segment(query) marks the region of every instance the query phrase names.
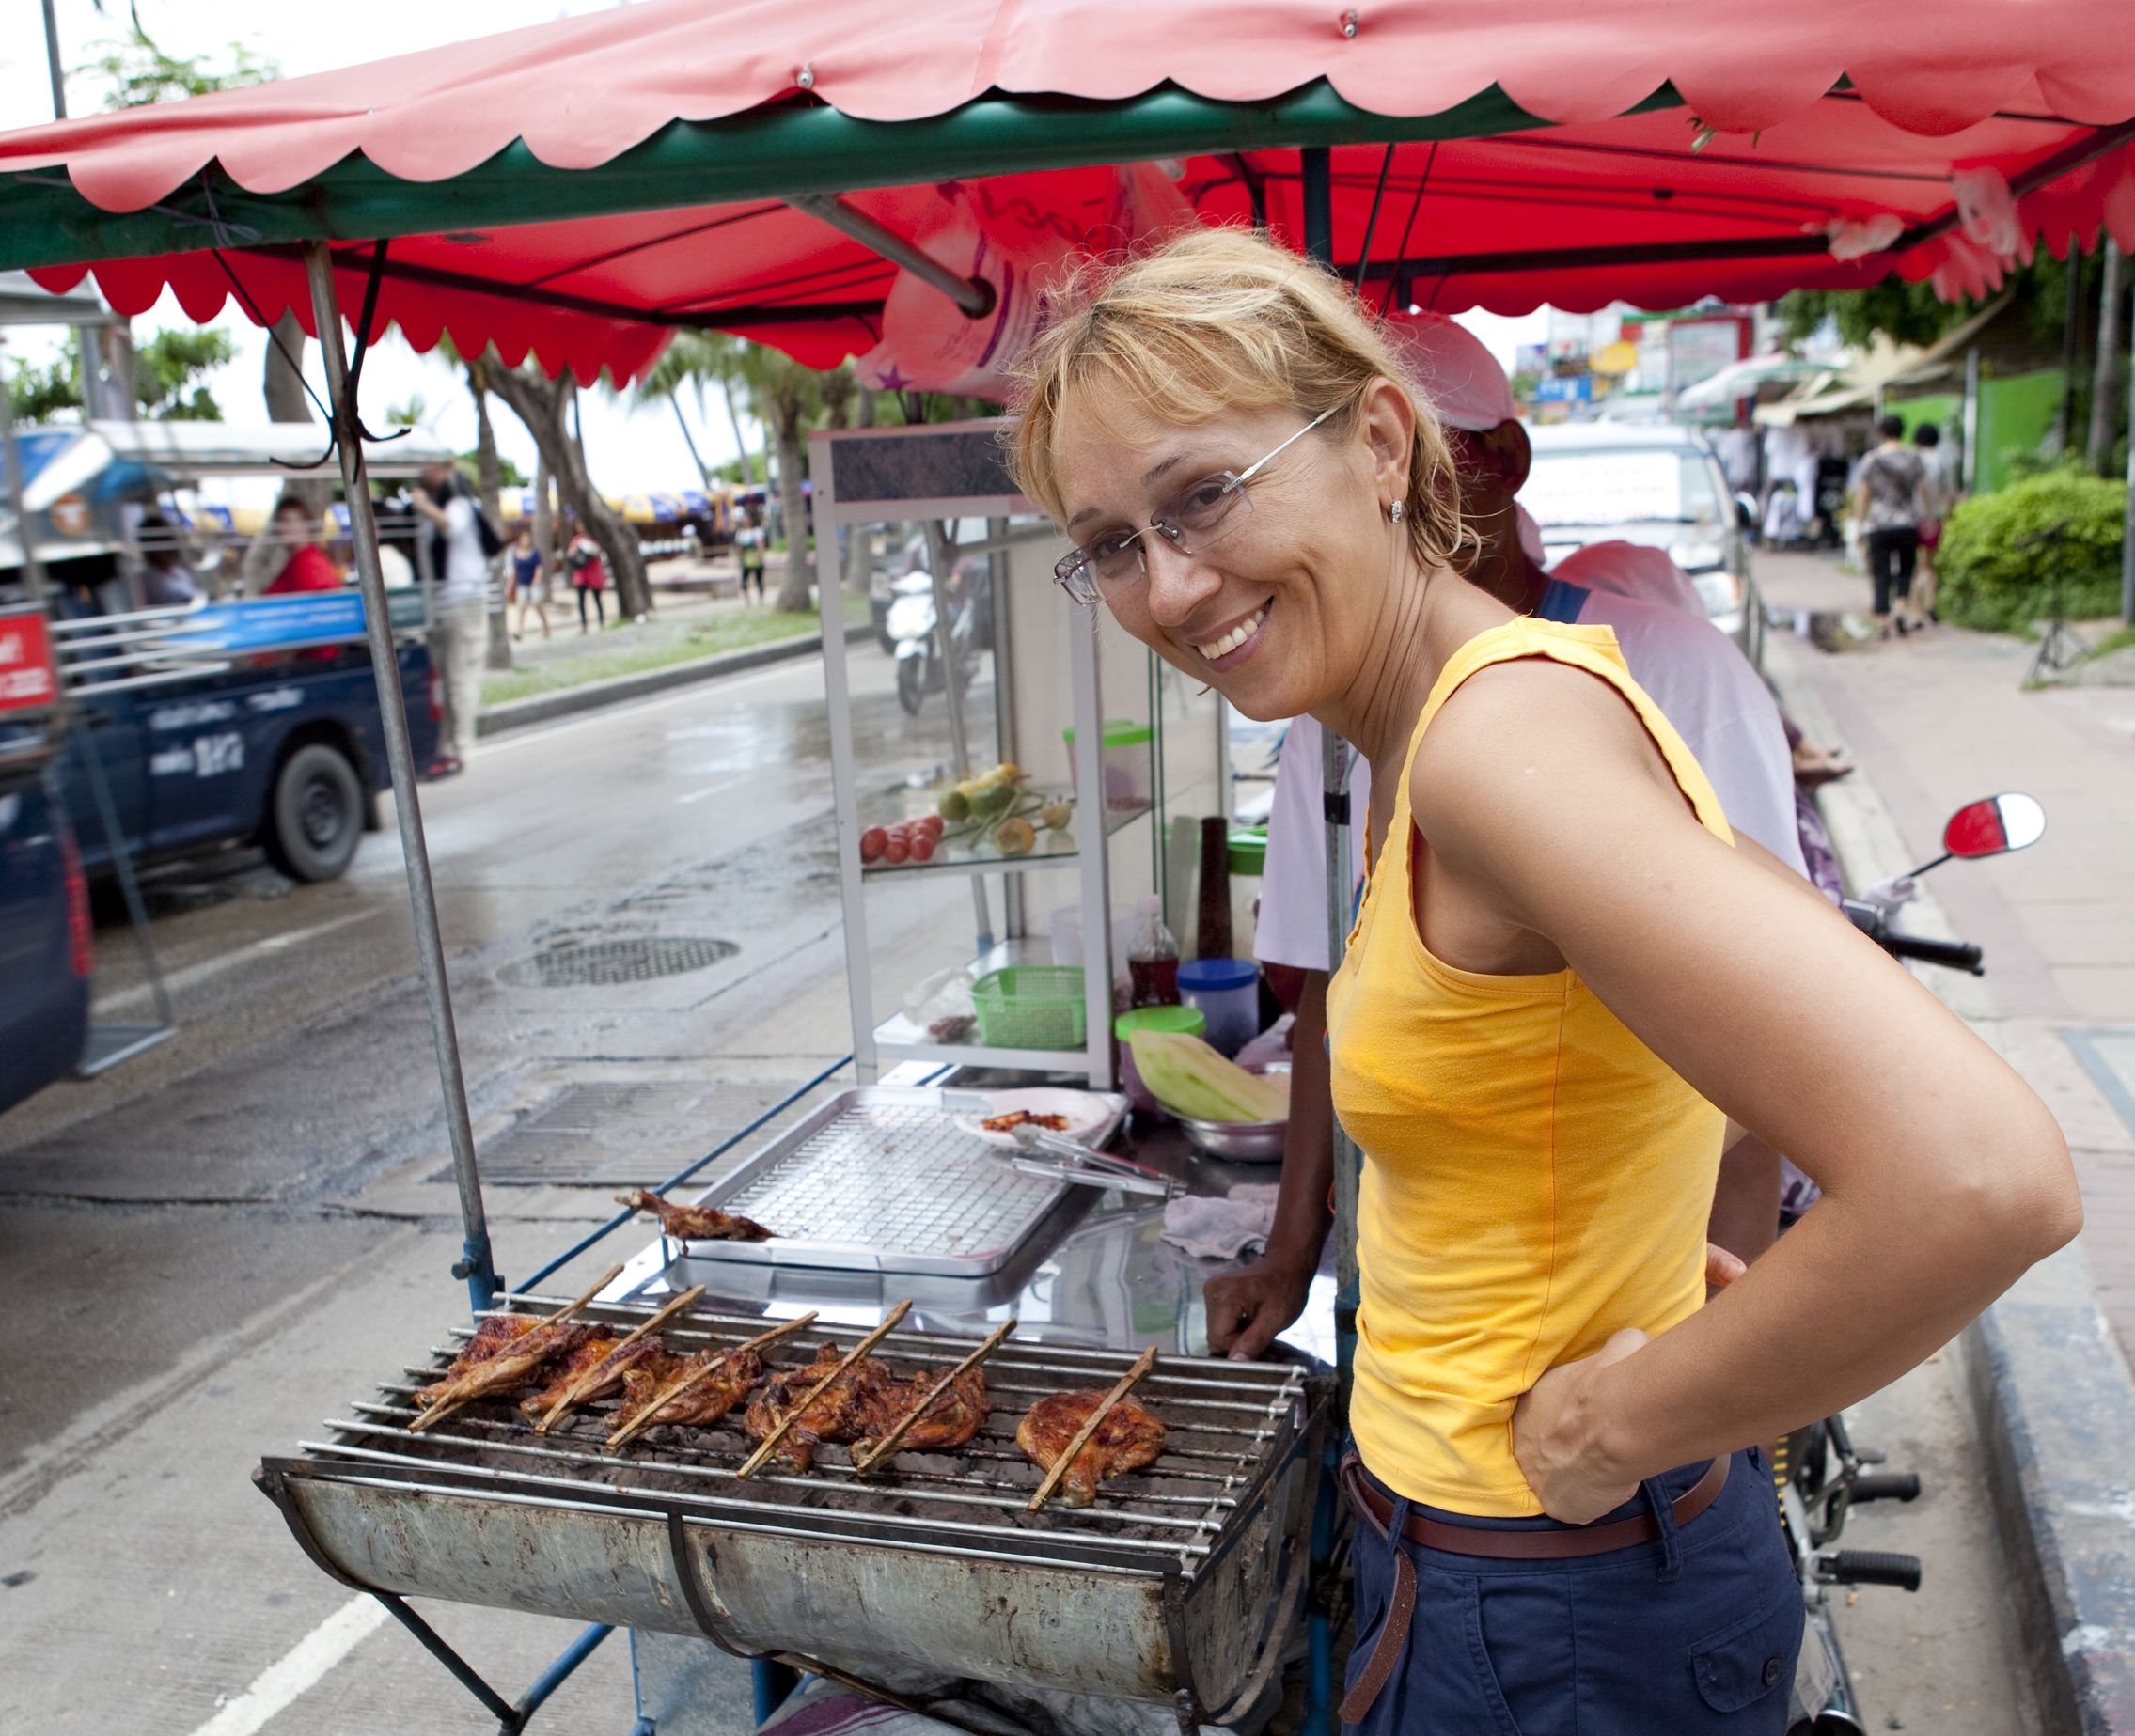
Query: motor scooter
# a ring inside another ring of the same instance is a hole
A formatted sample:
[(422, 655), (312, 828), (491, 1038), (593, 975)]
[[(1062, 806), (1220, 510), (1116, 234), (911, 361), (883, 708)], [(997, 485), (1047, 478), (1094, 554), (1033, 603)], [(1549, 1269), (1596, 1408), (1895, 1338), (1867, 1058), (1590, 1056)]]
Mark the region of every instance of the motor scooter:
[[(1834, 1549), (1851, 1509), (1876, 1501), (1913, 1502), (1923, 1491), (1917, 1473), (1863, 1470), (1885, 1461), (1880, 1449), (1854, 1443), (1844, 1416), (1834, 1415), (1781, 1438), (1773, 1469), (1780, 1494), (1782, 1525), (1795, 1556), (1808, 1619), (1793, 1686), (1788, 1736), (1866, 1736), (1867, 1728), (1835, 1633), (1829, 1594), (1831, 1587), (1874, 1585), (1918, 1590), (1923, 1572), (1921, 1558), (1905, 1553)], [(1848, 918), (1893, 957), (1985, 975), (1983, 953), (1977, 945), (1911, 934), (1892, 925), (1895, 914), (1917, 896), (1919, 877), (1954, 858), (1979, 859), (2027, 848), (2044, 835), (2044, 807), (2029, 795), (2010, 793), (1972, 802), (1954, 814), (1943, 830), (1942, 852), (1908, 873), (1879, 882), (1841, 904)]]
[[(908, 715), (918, 716), (926, 694), (946, 690), (933, 582), (925, 571), (905, 574), (894, 582), (892, 602), (884, 626), (897, 662), (896, 685), (900, 704)], [(967, 588), (954, 571), (946, 584), (950, 607), (949, 652), (960, 691), (969, 683), (972, 672), (976, 614)]]

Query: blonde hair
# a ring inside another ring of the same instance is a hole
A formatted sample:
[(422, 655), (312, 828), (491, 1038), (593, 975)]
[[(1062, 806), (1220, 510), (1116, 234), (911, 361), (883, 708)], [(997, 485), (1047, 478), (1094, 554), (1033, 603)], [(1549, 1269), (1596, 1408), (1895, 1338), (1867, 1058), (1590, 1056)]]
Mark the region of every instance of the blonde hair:
[(1021, 490), (1058, 521), (1064, 517), (1053, 446), (1070, 388), (1096, 387), (1090, 403), (1101, 422), (1107, 404), (1123, 402), (1179, 425), (1204, 425), (1230, 412), (1290, 405), (1308, 419), (1334, 408), (1324, 432), (1332, 439), (1354, 433), (1369, 385), (1383, 378), (1407, 398), (1416, 413), (1404, 510), (1410, 547), (1423, 564), (1452, 564), (1475, 537), (1461, 518), (1454, 461), (1435, 413), (1410, 383), (1405, 368), (1344, 284), (1318, 265), (1239, 227), (1192, 229), (1141, 257), (1084, 268), (1062, 293), (1067, 309), (1047, 327), (1020, 361), (1017, 414), (1008, 435), (1010, 469)]

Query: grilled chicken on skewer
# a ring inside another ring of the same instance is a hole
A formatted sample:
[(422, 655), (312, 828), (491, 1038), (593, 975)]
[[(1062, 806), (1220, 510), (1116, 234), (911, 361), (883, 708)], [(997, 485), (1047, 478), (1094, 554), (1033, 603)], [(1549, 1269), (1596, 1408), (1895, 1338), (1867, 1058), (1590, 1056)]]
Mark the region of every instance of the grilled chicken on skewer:
[(640, 1211), (656, 1212), (665, 1234), (683, 1240), (718, 1240), (757, 1241), (770, 1239), (775, 1232), (746, 1217), (727, 1213), (709, 1206), (674, 1204), (640, 1187), (614, 1196), (618, 1201)]
[(565, 1355), (551, 1362), (544, 1388), (521, 1401), (519, 1408), (526, 1416), (539, 1418), (559, 1404), (581, 1380), (593, 1376), (589, 1384), (575, 1395), (575, 1403), (581, 1406), (621, 1390), (626, 1373), (651, 1358), (664, 1354), (664, 1346), (658, 1337), (647, 1337), (624, 1347), (624, 1334), (602, 1327), (590, 1329), (583, 1340)]
[[(975, 1366), (957, 1373), (948, 1385), (897, 1438), (897, 1450), (934, 1450), (961, 1447), (974, 1437), (990, 1413), (990, 1401), (982, 1370)], [(878, 1392), (863, 1394), (858, 1406), (862, 1427), (855, 1450), (855, 1462), (866, 1464), (875, 1457), (881, 1443), (937, 1383), (937, 1376), (924, 1371), (906, 1382), (887, 1382)]]
[[(485, 1320), (467, 1348), (451, 1366), (445, 1378), (415, 1394), (416, 1405), (427, 1409), (449, 1402), (463, 1403), (478, 1398), (510, 1391), (530, 1383), (548, 1361), (575, 1351), (589, 1335), (589, 1329), (576, 1323), (493, 1317)], [(491, 1337), (492, 1348), (477, 1360), (472, 1356), (492, 1327), (501, 1329)]]
[[(902, 1384), (872, 1358), (863, 1355), (833, 1382), (794, 1418), (771, 1461), (781, 1468), (805, 1473), (811, 1464), (816, 1447), (824, 1442), (851, 1442), (865, 1434), (887, 1434), (899, 1415), (890, 1405), (889, 1390)], [(743, 1424), (750, 1439), (761, 1444), (769, 1438), (814, 1386), (830, 1376), (843, 1354), (835, 1345), (824, 1344), (810, 1364), (777, 1372), (749, 1402)]]
[[(763, 1371), (761, 1358), (753, 1350), (705, 1352), (687, 1356), (661, 1354), (633, 1367), (620, 1377), (624, 1397), (613, 1419), (618, 1435), (642, 1420), (647, 1427), (662, 1425), (707, 1426), (721, 1419), (742, 1400)], [(660, 1405), (651, 1418), (644, 1417), (645, 1409), (682, 1375), (707, 1365), (720, 1365)]]
[[(1161, 1454), (1166, 1427), (1132, 1399), (1121, 1398), (1073, 1459), (1061, 1484), (1061, 1498), (1070, 1509), (1091, 1505), (1103, 1480), (1146, 1466)], [(1108, 1395), (1101, 1388), (1051, 1395), (1037, 1401), (1017, 1426), (1017, 1446), (1042, 1469), (1050, 1471), (1092, 1413)]]

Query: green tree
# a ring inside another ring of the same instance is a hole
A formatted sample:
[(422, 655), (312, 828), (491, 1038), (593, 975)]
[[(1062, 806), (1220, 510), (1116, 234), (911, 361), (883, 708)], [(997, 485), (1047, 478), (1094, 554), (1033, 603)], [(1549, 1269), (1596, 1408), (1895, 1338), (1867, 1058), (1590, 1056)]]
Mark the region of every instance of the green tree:
[[(233, 360), (234, 345), (228, 334), (206, 327), (161, 331), (134, 352), (134, 384), (143, 420), (221, 421), (221, 407), (199, 378)], [(82, 410), (79, 352), (71, 351), (47, 364), (22, 368), (12, 383), (16, 414), (25, 422), (48, 422), (62, 412)]]
[(228, 364), (234, 358), (234, 344), (227, 333), (209, 327), (165, 329), (136, 348), (135, 370), (136, 395), (149, 420), (223, 421), (222, 410), (207, 388), (197, 383), (198, 377)]
[[(699, 475), (708, 484), (730, 469), (744, 485), (751, 481), (750, 446), (743, 431), (742, 407), (749, 399), (744, 363), (746, 342), (724, 333), (680, 331), (632, 389), (631, 401), (633, 408), (665, 402), (670, 406)], [(683, 409), (682, 397), (685, 391), (694, 399), (699, 417), (706, 414), (707, 387), (718, 387), (739, 455), (732, 464), (715, 467), (706, 465)]]
[(246, 43), (232, 41), (228, 46), (228, 65), (215, 68), (207, 55), (180, 56), (164, 50), (142, 26), (136, 4), (129, 8), (129, 28), (123, 37), (94, 43), (95, 57), (74, 70), (74, 76), (89, 75), (102, 82), (104, 109), (118, 110), (207, 94), (228, 88), (264, 82), (280, 76), (278, 64), (257, 54)]
[(67, 412), (79, 413), (81, 404), (79, 352), (71, 349), (43, 364), (24, 364), (13, 369), (8, 383), (12, 409), (17, 419), (26, 424), (45, 423)]
[(1867, 289), (1841, 291), (1808, 289), (1793, 290), (1781, 299), (1778, 308), (1787, 340), (1799, 343), (1815, 332), (1827, 317), (1832, 319), (1843, 342), (1865, 349), (1878, 335), (1898, 343), (1927, 347), (1974, 311), (1970, 303), (1941, 303), (1927, 282), (1908, 283), (1893, 274)]

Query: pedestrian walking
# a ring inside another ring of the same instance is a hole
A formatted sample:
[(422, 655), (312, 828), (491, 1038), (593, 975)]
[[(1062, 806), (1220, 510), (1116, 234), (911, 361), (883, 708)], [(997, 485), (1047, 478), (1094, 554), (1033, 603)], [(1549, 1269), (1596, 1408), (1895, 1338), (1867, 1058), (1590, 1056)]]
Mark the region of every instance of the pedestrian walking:
[(590, 599), (595, 625), (604, 629), (604, 593), (607, 581), (606, 569), (598, 546), (577, 521), (573, 519), (563, 562), (571, 576), (576, 595), (581, 634), (589, 633), (588, 607)]
[(442, 461), (427, 466), (412, 497), (416, 508), (432, 525), (432, 574), (437, 586), (430, 634), (431, 653), (441, 673), (445, 711), (438, 756), (425, 774), (433, 778), (451, 776), (463, 771), (473, 751), (483, 666), (487, 651), (491, 544), (497, 540), (453, 464)]
[(544, 640), (553, 636), (545, 604), (546, 577), (542, 554), (536, 546), (531, 524), (521, 526), (511, 550), (511, 601), (518, 606), (517, 627), (512, 635), (515, 640), (525, 635), (527, 613), (530, 609), (540, 620)]
[(1893, 629), (1901, 634), (1912, 629), (1907, 611), (1920, 550), (1922, 523), (1928, 515), (1924, 466), (1918, 453), (1905, 446), (1905, 422), (1893, 414), (1877, 421), (1880, 444), (1863, 458), (1855, 470), (1852, 486), (1856, 520), (1863, 531), (1866, 557), (1874, 587), (1873, 610), (1880, 638), (1890, 638)]
[(757, 602), (761, 603), (764, 596), (764, 577), (766, 563), (766, 532), (752, 510), (746, 518), (736, 536), (736, 546), (741, 574), (741, 597), (746, 602), (750, 585), (754, 584)]
[(1920, 563), (1912, 589), (1911, 602), (1916, 624), (1923, 619), (1938, 622), (1939, 578), (1937, 558), (1945, 521), (1955, 502), (1956, 490), (1946, 455), (1941, 450), (1941, 431), (1934, 422), (1923, 422), (1914, 430), (1913, 443), (1923, 466), (1926, 513), (1920, 524)]

